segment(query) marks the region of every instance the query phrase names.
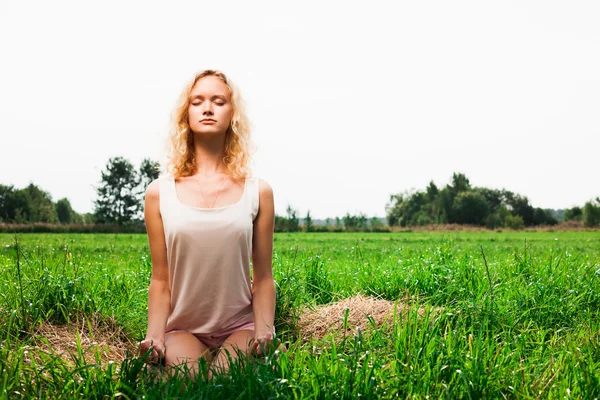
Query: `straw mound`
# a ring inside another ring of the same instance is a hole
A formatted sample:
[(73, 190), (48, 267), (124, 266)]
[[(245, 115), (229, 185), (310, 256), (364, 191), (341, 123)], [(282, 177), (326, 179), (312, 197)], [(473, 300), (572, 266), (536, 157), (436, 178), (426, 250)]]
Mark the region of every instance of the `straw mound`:
[(97, 355), (99, 355), (101, 363), (104, 367), (109, 361), (120, 363), (124, 360), (127, 350), (132, 354), (137, 353), (137, 344), (128, 339), (122, 330), (114, 320), (105, 317), (91, 316), (83, 317), (81, 316), (65, 325), (55, 325), (45, 322), (38, 326), (34, 333), (35, 349), (50, 354), (60, 355), (62, 359), (70, 363), (74, 363), (74, 357), (78, 357), (77, 335), (78, 335), (83, 355), (87, 364), (97, 363)]
[[(368, 297), (359, 294), (353, 297), (329, 304), (316, 307), (315, 310), (307, 309), (302, 312), (298, 324), (300, 330), (300, 334), (304, 341), (308, 341), (312, 338), (317, 339), (322, 339), (325, 335), (331, 331), (343, 332), (345, 309), (349, 309), (346, 334), (350, 334), (358, 328), (365, 332), (373, 327), (367, 316), (371, 316), (376, 324), (380, 326), (383, 321), (392, 319), (396, 302)], [(407, 301), (398, 300), (397, 313), (399, 315), (410, 307)], [(420, 308), (419, 313), (423, 314), (424, 310)]]

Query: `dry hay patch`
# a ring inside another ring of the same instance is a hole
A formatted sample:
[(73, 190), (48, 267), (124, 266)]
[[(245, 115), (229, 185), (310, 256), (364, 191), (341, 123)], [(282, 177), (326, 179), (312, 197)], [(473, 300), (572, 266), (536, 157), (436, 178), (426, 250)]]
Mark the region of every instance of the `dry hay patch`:
[(44, 321), (37, 326), (33, 336), (33, 344), (31, 353), (35, 355), (35, 350), (43, 352), (47, 354), (60, 356), (60, 358), (70, 364), (75, 364), (74, 357), (80, 359), (77, 342), (79, 340), (82, 353), (86, 364), (97, 364), (99, 355), (101, 365), (104, 366), (111, 362), (121, 363), (125, 358), (127, 353), (137, 354), (137, 345), (134, 341), (130, 340), (113, 318), (108, 318), (103, 316), (93, 315), (91, 316), (78, 316), (67, 324), (55, 325)]
[[(359, 294), (358, 295), (329, 304), (318, 306), (314, 309), (307, 308), (302, 312), (298, 322), (301, 338), (305, 342), (315, 339), (323, 339), (325, 335), (332, 331), (343, 333), (345, 310), (348, 309), (346, 335), (353, 333), (358, 327), (363, 333), (373, 328), (368, 316), (372, 317), (378, 328), (385, 322), (392, 322), (395, 307), (397, 302), (396, 314), (399, 319), (411, 308), (410, 298), (406, 297), (397, 301), (392, 301), (370, 297)], [(418, 309), (419, 315), (424, 315), (427, 311), (422, 307)]]

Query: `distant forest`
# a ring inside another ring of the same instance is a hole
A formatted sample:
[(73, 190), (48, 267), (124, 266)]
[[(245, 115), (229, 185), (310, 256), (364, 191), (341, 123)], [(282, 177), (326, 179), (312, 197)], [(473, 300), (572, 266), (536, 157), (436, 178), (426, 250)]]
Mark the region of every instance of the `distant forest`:
[(472, 186), (468, 178), (463, 173), (454, 173), (451, 182), (440, 190), (432, 180), (425, 190), (411, 193), (407, 192), (390, 196), (390, 201), (386, 207), (388, 224), (392, 226), (415, 226), (431, 224), (465, 224), (479, 226), (484, 226), (491, 229), (502, 227), (517, 229), (528, 227), (544, 225), (555, 225), (562, 221), (573, 220), (582, 221), (586, 227), (597, 227), (600, 223), (600, 197), (586, 202), (584, 206), (563, 210), (544, 209), (530, 205), (528, 198), (504, 189), (500, 190)]
[[(500, 190), (472, 186), (467, 177), (461, 173), (454, 173), (451, 182), (440, 190), (432, 180), (425, 190), (392, 194), (386, 208), (386, 218), (370, 217), (362, 213), (318, 220), (312, 218), (309, 210), (302, 219), (292, 206), (288, 205), (285, 216), (275, 215), (275, 232), (370, 231), (389, 231), (393, 227), (410, 227), (443, 224), (453, 224), (486, 227), (490, 229), (504, 228), (519, 229), (538, 226), (551, 226), (566, 221), (577, 221), (585, 227), (600, 227), (600, 198), (590, 200), (581, 207), (556, 210), (532, 207), (527, 198), (504, 189)], [(146, 187), (159, 176), (159, 163), (145, 158), (137, 170), (133, 164), (123, 157), (110, 158), (101, 174), (93, 213), (79, 214), (73, 210), (67, 197), (53, 202), (51, 195), (33, 183), (24, 188), (18, 189), (11, 185), (0, 184), (0, 232), (145, 232), (143, 217), (143, 202)]]

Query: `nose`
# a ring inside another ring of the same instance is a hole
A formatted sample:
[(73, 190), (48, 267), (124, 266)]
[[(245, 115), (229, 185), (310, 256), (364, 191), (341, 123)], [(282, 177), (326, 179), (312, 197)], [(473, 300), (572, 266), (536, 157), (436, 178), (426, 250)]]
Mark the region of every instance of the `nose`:
[(210, 101), (204, 101), (202, 105), (202, 114), (205, 115), (213, 115), (212, 102)]

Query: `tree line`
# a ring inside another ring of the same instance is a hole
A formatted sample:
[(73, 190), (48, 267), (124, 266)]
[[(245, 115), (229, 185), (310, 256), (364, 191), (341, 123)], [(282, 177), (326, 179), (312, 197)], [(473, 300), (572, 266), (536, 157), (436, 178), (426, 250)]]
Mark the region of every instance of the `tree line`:
[[(424, 191), (407, 192), (391, 195), (390, 200), (386, 207), (387, 220), (390, 226), (417, 226), (431, 224), (465, 224), (486, 227), (492, 229), (503, 227), (518, 229), (525, 227), (545, 225), (555, 225), (559, 222), (554, 211), (531, 206), (527, 197), (519, 195), (504, 189), (500, 190), (472, 186), (468, 178), (463, 173), (454, 173), (451, 182), (440, 190), (432, 180)], [(580, 220), (588, 227), (596, 227), (600, 225), (600, 198), (586, 202), (583, 208), (575, 207), (567, 210), (564, 214), (564, 220)]]
[[(275, 232), (374, 231), (387, 231), (393, 226), (407, 227), (434, 224), (464, 224), (487, 227), (491, 229), (503, 227), (518, 229), (525, 227), (556, 224), (561, 220), (581, 221), (587, 227), (600, 227), (600, 197), (590, 201), (583, 206), (557, 211), (533, 207), (527, 198), (504, 189), (500, 190), (472, 186), (468, 178), (463, 173), (454, 173), (451, 182), (440, 190), (432, 180), (425, 190), (392, 194), (385, 208), (387, 224), (376, 217), (369, 218), (363, 212), (356, 215), (348, 213), (341, 217), (327, 218), (324, 222), (316, 225), (309, 210), (302, 220), (294, 208), (288, 205), (285, 216), (275, 214)], [(145, 158), (137, 169), (123, 156), (109, 159), (97, 187), (93, 213), (79, 214), (73, 210), (68, 199), (63, 198), (54, 203), (50, 194), (32, 183), (22, 189), (0, 184), (0, 223), (19, 224), (45, 223), (50, 224), (69, 224), (135, 226), (137, 231), (143, 230), (143, 208), (145, 191), (148, 185), (159, 176), (160, 168), (158, 162)]]
[(0, 185), (0, 223), (19, 224), (45, 223), (52, 224), (109, 224), (122, 225), (143, 223), (142, 213), (145, 189), (159, 174), (159, 163), (146, 158), (141, 163), (139, 169), (135, 168), (132, 163), (122, 157), (114, 157), (109, 160), (104, 171), (102, 171), (100, 184), (96, 189), (97, 194), (94, 204), (94, 213), (80, 214), (73, 210), (71, 204), (67, 198), (59, 199), (56, 203), (52, 201), (51, 195), (33, 183), (22, 189), (17, 189), (12, 185)]
[(315, 224), (309, 209), (302, 221), (298, 215), (298, 211), (288, 205), (285, 216), (275, 214), (274, 230), (277, 232), (324, 232), (361, 231), (382, 232), (391, 230), (383, 221), (376, 217), (369, 218), (363, 212), (355, 215), (347, 213), (342, 217), (328, 218), (321, 224)]
[(78, 214), (73, 210), (69, 201), (67, 198), (63, 198), (54, 203), (50, 194), (31, 182), (27, 187), (21, 189), (17, 189), (12, 185), (6, 185), (0, 184), (0, 222), (5, 223), (27, 224), (30, 223), (60, 223), (64, 224), (75, 223), (93, 223), (93, 217), (90, 213), (84, 214)]

